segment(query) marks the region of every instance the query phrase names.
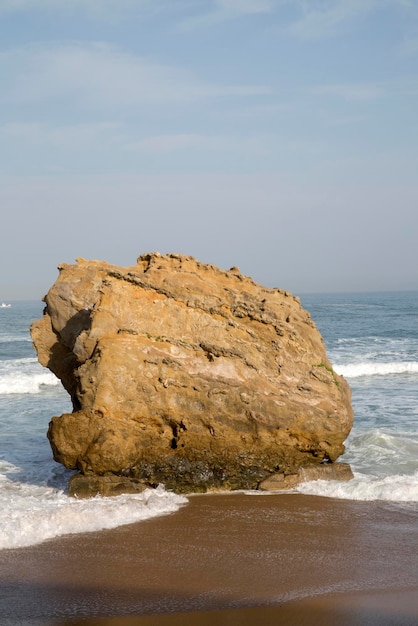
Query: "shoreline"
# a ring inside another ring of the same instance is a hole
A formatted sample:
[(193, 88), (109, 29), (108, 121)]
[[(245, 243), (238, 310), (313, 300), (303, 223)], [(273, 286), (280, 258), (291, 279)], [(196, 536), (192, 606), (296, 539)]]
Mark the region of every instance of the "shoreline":
[(406, 590), (334, 594), (273, 605), (184, 613), (132, 616), (121, 616), (106, 618), (91, 618), (61, 622), (50, 622), (45, 626), (129, 626), (253, 626), (257, 624), (264, 626), (410, 626), (416, 626), (418, 614), (417, 599), (418, 588)]
[(251, 626), (258, 624), (266, 626), (416, 626), (418, 613), (416, 596), (417, 588), (412, 590), (349, 593), (305, 599), (301, 601), (294, 601), (273, 606), (263, 606), (223, 610), (134, 617), (135, 616), (82, 620), (78, 622), (66, 622), (60, 626), (74, 626), (78, 623), (82, 626), (212, 626)]
[(389, 503), (349, 501), (297, 494), (249, 495), (240, 493), (194, 496), (176, 513), (108, 530), (56, 538), (35, 546), (0, 551), (0, 622), (6, 626), (27, 624), (53, 626), (66, 624), (144, 626), (209, 625), (216, 611), (216, 625), (258, 623), (342, 625), (366, 624), (407, 626), (418, 623), (418, 513), (416, 509), (398, 509)]

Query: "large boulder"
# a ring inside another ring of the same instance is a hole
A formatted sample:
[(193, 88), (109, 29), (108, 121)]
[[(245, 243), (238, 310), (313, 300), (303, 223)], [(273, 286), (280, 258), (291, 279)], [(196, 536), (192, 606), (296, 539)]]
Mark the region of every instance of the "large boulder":
[(233, 267), (227, 272), (182, 255), (153, 253), (141, 256), (135, 266), (121, 268), (99, 261), (78, 260), (76, 265), (61, 265), (59, 277), (46, 296), (44, 316), (32, 325), (31, 332), (40, 362), (59, 377), (72, 399), (73, 413), (52, 418), (48, 434), (55, 460), (88, 476), (123, 476), (136, 485), (162, 484), (181, 493), (213, 489), (255, 489), (270, 477), (294, 475), (303, 467), (335, 462), (345, 449), (343, 443), (351, 429), (353, 417), (348, 384), (332, 370), (321, 335), (298, 299), (284, 290), (262, 287)]

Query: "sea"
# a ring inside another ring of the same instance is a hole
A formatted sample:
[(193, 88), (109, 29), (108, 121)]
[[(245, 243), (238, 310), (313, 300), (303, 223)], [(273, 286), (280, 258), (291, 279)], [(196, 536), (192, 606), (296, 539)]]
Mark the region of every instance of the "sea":
[[(325, 341), (328, 356), (335, 370), (346, 378), (351, 388), (355, 418), (353, 428), (346, 442), (346, 452), (340, 459), (351, 464), (355, 478), (349, 482), (319, 481), (305, 483), (297, 488), (297, 493), (353, 500), (383, 500), (390, 506), (418, 510), (418, 291), (300, 295), (302, 304), (310, 313)], [(30, 324), (42, 315), (43, 302), (16, 301), (0, 307), (0, 550), (34, 545), (62, 535), (107, 529), (171, 513), (188, 504), (188, 498), (165, 490), (163, 486), (145, 491), (141, 494), (79, 500), (67, 496), (67, 485), (72, 472), (54, 461), (46, 434), (51, 417), (73, 410), (68, 395), (57, 378), (38, 363), (29, 334)]]

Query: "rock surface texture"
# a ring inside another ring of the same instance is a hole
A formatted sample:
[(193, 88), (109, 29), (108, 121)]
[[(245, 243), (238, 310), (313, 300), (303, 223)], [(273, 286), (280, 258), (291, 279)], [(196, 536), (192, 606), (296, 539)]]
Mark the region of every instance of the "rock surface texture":
[(48, 434), (55, 460), (97, 481), (97, 477), (121, 476), (136, 486), (161, 484), (180, 493), (222, 489), (253, 489), (282, 484), (282, 480), (308, 466), (333, 463), (344, 451), (343, 443), (351, 429), (353, 417), (348, 384), (334, 372), (328, 360), (322, 338), (301, 302), (286, 291), (262, 287), (235, 268), (225, 271), (183, 255), (154, 253), (141, 256), (135, 266), (121, 268), (102, 262), (79, 259), (75, 265), (61, 265), (59, 277), (46, 296), (44, 316), (32, 325), (31, 332), (40, 362), (59, 377), (72, 399), (73, 413), (52, 418)]

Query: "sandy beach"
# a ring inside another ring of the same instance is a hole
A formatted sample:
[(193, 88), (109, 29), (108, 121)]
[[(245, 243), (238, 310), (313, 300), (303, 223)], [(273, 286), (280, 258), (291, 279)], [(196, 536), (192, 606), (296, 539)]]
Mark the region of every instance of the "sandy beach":
[(392, 503), (348, 501), (298, 495), (230, 495), (191, 496), (188, 504), (174, 514), (108, 531), (61, 537), (36, 546), (0, 552), (0, 624), (14, 626), (27, 624), (49, 626), (77, 624), (109, 626), (176, 626), (181, 624), (188, 626), (271, 624), (410, 626), (418, 624), (418, 513), (416, 508), (399, 508)]

